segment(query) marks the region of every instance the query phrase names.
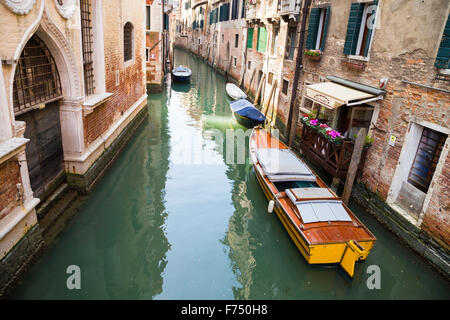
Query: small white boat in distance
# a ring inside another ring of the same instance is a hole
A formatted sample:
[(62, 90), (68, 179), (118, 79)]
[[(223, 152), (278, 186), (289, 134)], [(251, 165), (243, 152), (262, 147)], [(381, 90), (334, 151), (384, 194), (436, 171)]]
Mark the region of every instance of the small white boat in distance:
[(227, 83), (226, 86), (226, 91), (229, 96), (234, 100), (246, 99), (247, 97), (247, 96), (239, 87), (232, 83)]

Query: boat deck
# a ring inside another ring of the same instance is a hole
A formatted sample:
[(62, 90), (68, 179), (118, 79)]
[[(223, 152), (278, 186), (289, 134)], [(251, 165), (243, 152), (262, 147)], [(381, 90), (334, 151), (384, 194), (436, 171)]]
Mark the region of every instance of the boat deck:
[[(284, 190), (278, 190), (274, 183), (269, 180), (265, 174), (255, 155), (256, 149), (263, 148), (270, 148), (289, 149), (286, 145), (277, 139), (271, 136), (270, 133), (262, 129), (254, 129), (250, 143), (250, 151), (256, 172), (262, 186), (266, 188), (265, 192), (269, 200), (273, 199), (277, 196), (283, 212), (289, 218), (285, 221), (290, 221), (302, 238), (306, 239), (310, 245), (320, 244), (343, 243), (353, 240), (360, 242), (371, 241), (376, 240), (369, 230), (357, 219), (348, 207), (344, 203), (343, 205), (352, 221), (328, 221), (322, 222), (304, 223), (297, 208), (288, 196)], [(340, 198), (313, 172), (316, 177), (316, 182), (319, 188), (327, 188), (333, 196), (332, 200), (340, 200)]]

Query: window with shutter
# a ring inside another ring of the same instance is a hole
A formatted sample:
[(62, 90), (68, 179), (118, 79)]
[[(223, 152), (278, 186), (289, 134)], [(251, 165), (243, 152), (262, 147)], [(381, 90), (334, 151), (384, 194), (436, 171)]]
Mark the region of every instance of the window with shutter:
[(296, 35), (296, 27), (289, 27), (287, 35), (285, 53), (285, 59), (289, 60), (293, 60), (295, 51)]
[(309, 19), (308, 30), (308, 34), (306, 42), (306, 49), (310, 50), (311, 49), (316, 49), (316, 42), (320, 21), (321, 13), (321, 9), (319, 8), (312, 8), (311, 11)]
[(224, 3), (220, 8), (220, 16), (219, 21), (228, 21), (229, 19), (229, 12), (230, 4), (228, 3)]
[(344, 54), (349, 55), (357, 55), (367, 57), (368, 55), (373, 35), (373, 31), (375, 27), (375, 18), (378, 0), (371, 3), (352, 3), (350, 11), (344, 48)]
[(250, 49), (253, 48), (253, 42), (254, 32), (254, 28), (249, 28), (248, 30), (247, 47), (248, 48)]
[(323, 26), (321, 32), (320, 47), (319, 49), (322, 51), (326, 50), (325, 49), (325, 44), (327, 36), (328, 28), (329, 23), (331, 14), (331, 8), (329, 5), (327, 8), (323, 9), (324, 11), (324, 15)]
[(362, 16), (364, 9), (364, 4), (360, 3), (352, 3), (351, 6), (349, 17), (345, 42), (344, 47), (344, 54), (349, 55), (355, 54), (356, 50), (361, 23)]
[(315, 8), (311, 9), (310, 18), (308, 28), (308, 34), (305, 46), (307, 50), (319, 50), (323, 51), (324, 49), (326, 38), (329, 20), (330, 14), (330, 7), (325, 8)]
[(258, 29), (258, 36), (257, 47), (257, 51), (261, 53), (265, 53), (266, 52), (267, 40), (267, 31), (265, 27), (261, 27), (259, 28)]
[(440, 45), (436, 59), (435, 66), (440, 69), (449, 69), (450, 67), (450, 14), (447, 19), (446, 25), (442, 37)]

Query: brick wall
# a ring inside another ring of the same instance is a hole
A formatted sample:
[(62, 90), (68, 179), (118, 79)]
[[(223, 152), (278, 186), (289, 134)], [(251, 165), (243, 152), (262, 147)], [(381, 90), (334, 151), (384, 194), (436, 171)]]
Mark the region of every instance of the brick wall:
[[(104, 5), (104, 38), (106, 91), (113, 93), (110, 99), (105, 103), (97, 108), (90, 114), (84, 118), (84, 124), (85, 142), (87, 146), (94, 141), (122, 116), (124, 112), (138, 100), (146, 92), (145, 83), (145, 75), (143, 69), (143, 65), (145, 58), (145, 52), (143, 47), (145, 34), (143, 6), (128, 6), (127, 9), (126, 4), (121, 7), (118, 5), (112, 6), (108, 5)], [(123, 25), (130, 20), (133, 25), (134, 58), (130, 61), (124, 62), (123, 51)], [(116, 72), (119, 71), (119, 79), (120, 83), (116, 87)]]
[(23, 192), (22, 188), (18, 189), (17, 185), (21, 182), (20, 170), (20, 166), (17, 158), (13, 158), (4, 163), (0, 164), (0, 219), (4, 218), (10, 211), (14, 209), (21, 204), (21, 199), (20, 192), (24, 193)]
[(427, 232), (437, 238), (449, 251), (450, 247), (450, 200), (449, 188), (450, 182), (450, 156), (447, 156), (442, 172), (435, 184), (431, 186), (433, 189), (433, 193), (422, 223), (422, 228)]

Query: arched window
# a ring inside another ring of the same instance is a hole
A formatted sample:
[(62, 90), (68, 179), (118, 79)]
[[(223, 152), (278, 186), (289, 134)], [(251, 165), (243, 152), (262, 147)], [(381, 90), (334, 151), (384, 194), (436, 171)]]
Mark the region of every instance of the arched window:
[(54, 60), (46, 45), (34, 34), (25, 46), (18, 61), (15, 73), (13, 87), (13, 102), (15, 114), (19, 114), (32, 109), (42, 103), (47, 103), (61, 97), (62, 93), (59, 74)]
[(124, 26), (124, 30), (123, 34), (124, 38), (123, 37), (124, 43), (124, 60), (125, 62), (130, 60), (133, 59), (133, 28), (134, 30), (133, 25), (129, 22), (127, 22)]

